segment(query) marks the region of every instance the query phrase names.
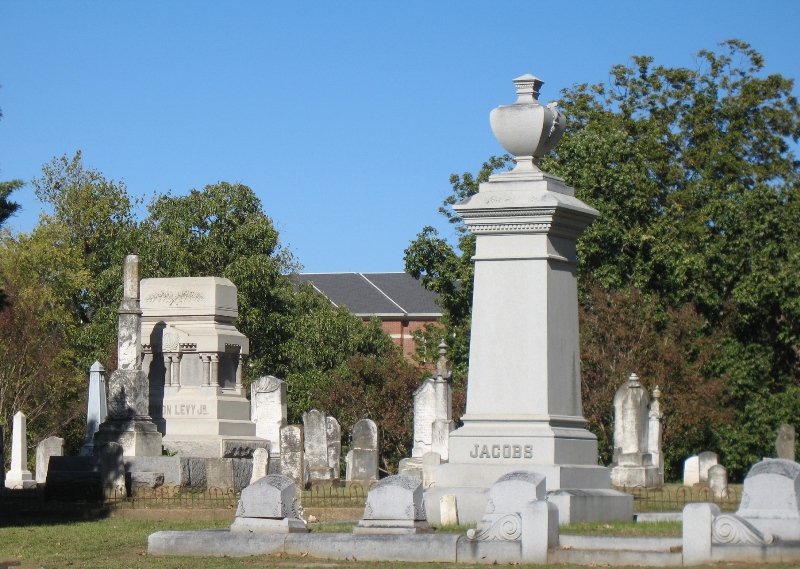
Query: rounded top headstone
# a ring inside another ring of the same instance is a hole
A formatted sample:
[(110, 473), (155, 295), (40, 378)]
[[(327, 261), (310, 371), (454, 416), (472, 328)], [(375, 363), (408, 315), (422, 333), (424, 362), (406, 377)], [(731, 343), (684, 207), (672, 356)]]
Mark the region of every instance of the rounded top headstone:
[(493, 110), (490, 115), (490, 122), (493, 133), (502, 146), (515, 157), (516, 166), (515, 171), (526, 171), (539, 172), (538, 159), (551, 151), (564, 133), (566, 122), (564, 115), (557, 110), (554, 102), (545, 107), (538, 101), (539, 91), (544, 82), (530, 73), (512, 80), (515, 84), (518, 98), (513, 105), (502, 105)]

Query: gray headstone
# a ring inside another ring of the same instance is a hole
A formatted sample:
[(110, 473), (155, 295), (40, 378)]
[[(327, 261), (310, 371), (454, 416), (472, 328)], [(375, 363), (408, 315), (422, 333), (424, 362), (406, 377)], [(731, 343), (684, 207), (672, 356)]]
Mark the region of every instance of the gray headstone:
[(234, 482), (233, 459), (229, 458), (205, 458), (206, 466), (206, 485), (208, 489), (216, 489), (224, 491), (234, 488)]
[(356, 482), (367, 482), (377, 480), (379, 475), (378, 464), (378, 454), (377, 450), (363, 449), (354, 449), (349, 450), (346, 456), (346, 480)]
[(538, 473), (530, 471), (514, 471), (499, 478), (489, 490), (489, 505), (487, 505), (487, 512), (500, 514), (520, 511), (521, 505), (533, 501), (545, 501), (546, 493), (545, 477)]
[(341, 442), (341, 428), (339, 423), (334, 417), (326, 416), (326, 430), (328, 461), (328, 466), (333, 469), (333, 474), (334, 478), (340, 478)]
[(363, 519), (368, 520), (398, 520), (419, 521), (426, 520), (423, 499), (424, 491), (420, 480), (409, 476), (395, 475), (383, 479), (374, 486), (368, 493)]
[(163, 473), (141, 471), (137, 472), (130, 472), (131, 482), (131, 488), (147, 488), (154, 489), (163, 486), (165, 477)]
[(698, 457), (698, 464), (699, 478), (701, 483), (708, 483), (708, 472), (711, 467), (719, 463), (718, 455), (713, 452), (707, 451), (702, 453)]
[(737, 515), (744, 518), (762, 532), (766, 532), (785, 540), (800, 540), (800, 465), (795, 462), (783, 459), (764, 459), (751, 468), (744, 481), (741, 503)]
[(36, 482), (41, 484), (46, 482), (50, 459), (51, 456), (63, 456), (64, 439), (57, 437), (48, 437), (40, 442), (37, 446), (36, 453)]
[(122, 445), (108, 441), (102, 448), (99, 453), (99, 462), (102, 482), (104, 491), (107, 495), (115, 497), (125, 497), (127, 493), (125, 483), (125, 465), (123, 459), (123, 449)]
[(269, 475), (255, 482), (242, 490), (241, 496), (236, 513), (236, 517), (263, 518), (281, 519), (289, 517), (294, 518), (299, 518), (300, 514), (297, 508), (295, 485), (294, 481), (286, 476), (278, 475)]
[(788, 424), (784, 424), (780, 427), (775, 443), (776, 451), (778, 458), (794, 461), (795, 459), (795, 427)]
[(708, 483), (716, 499), (723, 499), (728, 497), (728, 482), (727, 469), (722, 465), (718, 464), (710, 467), (708, 473)]
[(105, 375), (105, 368), (97, 361), (90, 367), (87, 412), (87, 420), (85, 441), (81, 451), (82, 455), (88, 456), (93, 454), (94, 437), (101, 423), (105, 421), (107, 417), (106, 384)]
[(427, 452), (431, 451), (432, 445), (432, 428), (433, 424), (436, 419), (436, 392), (434, 380), (431, 378), (426, 378), (418, 389), (414, 392), (413, 397), (414, 416), (413, 427), (414, 438), (412, 452), (412, 457), (421, 457)]
[(311, 468), (328, 466), (327, 443), (327, 430), (325, 414), (318, 410), (312, 410), (303, 414), (304, 446), (305, 457), (309, 462)]
[(378, 449), (378, 438), (377, 427), (374, 421), (370, 419), (361, 419), (353, 426), (352, 435), (352, 448), (357, 449)]
[(441, 457), (438, 453), (432, 452), (428, 452), (423, 455), (422, 460), (423, 488), (427, 489), (435, 485), (436, 477), (436, 470), (441, 463)]
[(289, 425), (282, 428), (280, 432), (280, 450), (281, 474), (289, 478), (294, 481), (297, 494), (299, 498), (304, 482), (303, 467), (304, 463), (303, 448), (303, 432), (301, 427), (297, 425)]

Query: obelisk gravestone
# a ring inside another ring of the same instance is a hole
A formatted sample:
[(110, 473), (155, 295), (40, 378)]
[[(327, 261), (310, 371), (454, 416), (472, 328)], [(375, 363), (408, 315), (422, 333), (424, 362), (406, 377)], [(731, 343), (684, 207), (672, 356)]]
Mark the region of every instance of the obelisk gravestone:
[(146, 373), (141, 369), (142, 354), (140, 324), (141, 316), (139, 293), (139, 280), (140, 274), (139, 259), (137, 255), (128, 255), (125, 260), (124, 271), (124, 295), (118, 311), (119, 316), (118, 335), (118, 366), (109, 379), (108, 396), (108, 417), (100, 426), (94, 437), (94, 450), (97, 455), (107, 443), (113, 442), (122, 446), (124, 456), (162, 456), (162, 437), (149, 414), (149, 381)]

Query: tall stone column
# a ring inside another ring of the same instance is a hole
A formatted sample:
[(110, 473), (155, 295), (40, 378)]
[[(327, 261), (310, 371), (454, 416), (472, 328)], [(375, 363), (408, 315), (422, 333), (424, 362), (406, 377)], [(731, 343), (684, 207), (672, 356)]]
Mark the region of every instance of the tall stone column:
[(5, 479), (5, 487), (11, 489), (28, 489), (38, 486), (31, 473), (27, 468), (27, 441), (26, 416), (20, 411), (13, 416), (12, 443), (10, 470)]
[[(490, 123), (497, 140), (515, 157), (516, 167), (511, 171), (492, 175), (477, 194), (453, 206), (476, 237), (473, 304), (466, 414), (462, 418), (463, 426), (450, 434), (450, 462), (437, 469), (435, 495), (425, 499), (431, 523), (438, 523), (438, 495), (457, 494), (459, 522), (477, 521), (483, 514), (487, 498), (485, 492), (500, 476), (519, 469), (533, 470), (545, 476), (550, 501), (558, 502), (562, 523), (579, 520), (569, 515), (585, 506), (575, 506), (575, 501), (585, 499), (590, 510), (604, 492), (611, 492), (620, 509), (604, 503), (596, 519), (626, 519), (632, 515), (632, 499), (610, 489), (609, 469), (598, 465), (597, 440), (584, 426), (581, 397), (576, 264), (576, 241), (599, 213), (573, 196), (575, 192), (559, 178), (541, 171), (537, 161), (552, 150), (565, 130), (566, 119), (552, 104), (543, 107), (537, 99), (543, 82), (530, 74), (516, 79), (518, 101), (491, 111)], [(581, 489), (571, 494), (565, 489)]]
[(108, 419), (100, 425), (94, 439), (95, 455), (102, 451), (110, 442), (122, 445), (124, 456), (158, 456), (162, 455), (161, 436), (149, 414), (149, 381), (147, 375), (142, 369), (142, 353), (140, 323), (141, 318), (139, 291), (140, 268), (138, 255), (128, 255), (125, 260), (124, 271), (124, 295), (118, 311), (119, 316), (118, 333), (118, 366), (109, 379), (108, 408)]

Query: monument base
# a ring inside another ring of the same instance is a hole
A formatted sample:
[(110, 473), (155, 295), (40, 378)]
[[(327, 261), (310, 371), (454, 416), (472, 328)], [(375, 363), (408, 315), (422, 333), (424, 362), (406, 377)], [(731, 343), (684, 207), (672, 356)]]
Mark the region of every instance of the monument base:
[[(251, 458), (255, 449), (260, 448), (270, 449), (270, 441), (259, 437), (251, 436), (241, 436), (229, 437), (214, 435), (198, 435), (194, 436), (181, 434), (175, 435), (167, 435), (163, 437), (163, 447), (178, 456), (213, 458)], [(270, 457), (271, 464), (275, 457)]]
[(17, 472), (10, 471), (6, 477), (4, 484), (7, 489), (29, 489), (37, 487), (37, 482), (33, 479), (32, 475), (29, 471)]
[(300, 519), (285, 518), (281, 519), (265, 518), (255, 518), (237, 517), (234, 521), (230, 528), (231, 532), (275, 533), (279, 534), (298, 533), (305, 533), (309, 532), (305, 522)]
[(101, 424), (94, 438), (94, 454), (98, 455), (102, 447), (108, 443), (116, 443), (122, 446), (124, 456), (162, 456), (162, 435), (158, 431), (155, 424), (151, 421), (142, 419), (129, 419), (127, 420), (108, 420)]
[(433, 531), (427, 521), (403, 520), (367, 520), (361, 519), (353, 529), (353, 534), (423, 534), (432, 533)]
[(648, 488), (654, 488), (662, 486), (663, 482), (659, 473), (657, 466), (627, 466), (617, 465), (612, 467), (611, 472), (611, 483), (614, 487), (623, 488), (633, 488), (637, 487)]

